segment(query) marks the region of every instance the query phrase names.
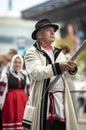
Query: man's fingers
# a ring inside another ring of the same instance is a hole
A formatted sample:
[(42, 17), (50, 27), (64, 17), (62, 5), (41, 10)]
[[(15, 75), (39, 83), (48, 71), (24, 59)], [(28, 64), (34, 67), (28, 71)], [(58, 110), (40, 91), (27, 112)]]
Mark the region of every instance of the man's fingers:
[(68, 63), (69, 70), (74, 70), (76, 66), (76, 64), (74, 62), (70, 61), (66, 62)]
[(63, 61), (65, 62), (60, 62), (59, 64), (62, 71), (74, 70), (76, 66), (76, 64), (74, 62), (70, 61)]

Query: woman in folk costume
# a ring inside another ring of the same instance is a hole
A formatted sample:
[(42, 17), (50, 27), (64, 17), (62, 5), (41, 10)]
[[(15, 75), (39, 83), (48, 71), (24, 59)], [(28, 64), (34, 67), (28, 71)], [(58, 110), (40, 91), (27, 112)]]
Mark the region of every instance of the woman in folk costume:
[(12, 59), (9, 73), (7, 74), (3, 74), (0, 80), (0, 95), (4, 96), (3, 95), (4, 93), (6, 89), (7, 89), (7, 90), (4, 103), (2, 109), (2, 124), (3, 130), (22, 130), (22, 120), (25, 107), (26, 103), (28, 99), (30, 86), (28, 77), (25, 73), (25, 71), (23, 74), (23, 58), (19, 55), (15, 55)]
[[(23, 129), (26, 130), (78, 130), (78, 127), (76, 118), (71, 98), (68, 86), (65, 77), (64, 73), (58, 81), (50, 86), (49, 85), (56, 77), (57, 76), (61, 75), (64, 71), (68, 71), (68, 73), (73, 74), (77, 73), (77, 68), (76, 64), (72, 61), (67, 61), (61, 49), (57, 48), (52, 48), (51, 44), (54, 42), (55, 38), (55, 32), (59, 29), (58, 25), (54, 24), (52, 24), (48, 19), (44, 19), (39, 21), (38, 21), (35, 26), (35, 31), (33, 31), (32, 35), (32, 39), (36, 40), (35, 44), (28, 50), (25, 56), (25, 61), (27, 73), (30, 75), (31, 84), (31, 91), (29, 99), (29, 101), (26, 106), (24, 113), (23, 120), (22, 125), (23, 123)], [(35, 113), (33, 116), (32, 121), (29, 113), (33, 114), (31, 112)]]

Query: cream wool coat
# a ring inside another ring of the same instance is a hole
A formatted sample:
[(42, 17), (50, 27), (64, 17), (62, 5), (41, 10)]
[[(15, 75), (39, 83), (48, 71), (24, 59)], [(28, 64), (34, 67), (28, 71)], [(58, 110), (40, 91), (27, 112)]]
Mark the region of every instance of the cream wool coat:
[[(33, 47), (28, 50), (26, 54), (25, 59), (26, 69), (29, 75), (30, 75), (31, 81), (31, 91), (29, 99), (29, 102), (26, 104), (29, 105), (34, 106), (38, 108), (36, 112), (37, 114), (35, 118), (34, 116), (34, 122), (33, 122), (31, 130), (44, 130), (42, 126), (43, 126), (42, 122), (40, 120), (40, 115), (42, 119), (42, 116), (43, 112), (40, 114), (41, 101), (43, 97), (42, 96), (43, 88), (44, 84), (44, 80), (53, 76), (55, 76), (54, 72), (53, 71), (51, 63), (50, 65), (49, 63), (46, 67), (46, 57), (38, 50), (33, 46)], [(77, 121), (76, 119), (74, 110), (70, 94), (68, 86), (65, 79), (65, 78), (64, 74), (63, 77), (65, 88), (65, 108), (66, 124), (66, 130), (79, 130), (78, 128)], [(55, 61), (56, 62), (63, 60), (65, 60), (65, 58), (62, 52), (60, 52)], [(29, 130), (29, 129), (24, 127), (25, 130)], [(27, 117), (27, 114), (28, 113), (24, 113), (24, 115), (26, 114)], [(40, 126), (40, 121), (41, 123), (41, 129)]]

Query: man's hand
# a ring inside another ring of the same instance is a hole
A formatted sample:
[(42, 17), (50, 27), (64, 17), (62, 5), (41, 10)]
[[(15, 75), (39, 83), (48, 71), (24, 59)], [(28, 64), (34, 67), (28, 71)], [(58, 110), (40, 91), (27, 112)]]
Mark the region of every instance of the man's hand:
[(74, 71), (77, 66), (76, 63), (75, 63), (72, 61), (62, 61), (64, 62), (59, 62), (59, 65), (62, 72), (67, 71)]

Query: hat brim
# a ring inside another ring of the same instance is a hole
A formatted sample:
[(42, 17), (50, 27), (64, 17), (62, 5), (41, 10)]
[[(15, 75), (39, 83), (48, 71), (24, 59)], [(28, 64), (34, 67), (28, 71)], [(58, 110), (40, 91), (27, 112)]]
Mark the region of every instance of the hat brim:
[(38, 29), (33, 31), (32, 35), (32, 39), (35, 40), (37, 40), (36, 36), (38, 31), (43, 28), (48, 26), (53, 27), (55, 32), (58, 30), (59, 26), (54, 24), (47, 24), (42, 26)]

